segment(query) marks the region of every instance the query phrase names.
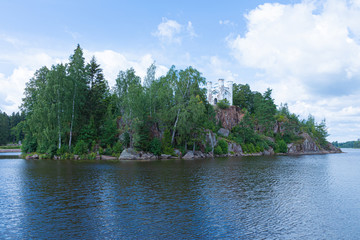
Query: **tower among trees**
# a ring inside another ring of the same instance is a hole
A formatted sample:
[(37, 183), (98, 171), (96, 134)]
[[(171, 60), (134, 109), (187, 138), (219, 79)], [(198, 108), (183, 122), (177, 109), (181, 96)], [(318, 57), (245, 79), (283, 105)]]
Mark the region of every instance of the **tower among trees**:
[(231, 81), (227, 81), (225, 86), (224, 81), (224, 79), (218, 79), (218, 83), (216, 83), (213, 85), (211, 81), (207, 81), (207, 94), (208, 102), (213, 105), (216, 105), (218, 101), (225, 99), (228, 101), (231, 106), (233, 103), (233, 82)]

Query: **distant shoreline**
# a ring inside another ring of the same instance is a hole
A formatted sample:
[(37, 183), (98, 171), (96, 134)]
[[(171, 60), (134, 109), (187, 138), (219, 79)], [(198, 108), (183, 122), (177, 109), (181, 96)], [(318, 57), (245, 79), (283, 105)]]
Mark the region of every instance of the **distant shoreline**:
[(11, 152), (21, 152), (21, 149), (0, 149), (0, 153)]

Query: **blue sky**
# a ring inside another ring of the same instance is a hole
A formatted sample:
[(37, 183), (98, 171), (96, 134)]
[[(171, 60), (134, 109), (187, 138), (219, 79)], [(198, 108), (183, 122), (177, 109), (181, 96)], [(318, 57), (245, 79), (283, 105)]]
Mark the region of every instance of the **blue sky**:
[(287, 102), (291, 111), (305, 118), (311, 113), (319, 121), (326, 119), (330, 135), (329, 140), (347, 141), (360, 138), (360, 24), (360, 0), (250, 1), (101, 1), (37, 0), (33, 1), (5, 0), (1, 2), (0, 15), (0, 110), (10, 113), (18, 110), (26, 82), (30, 79), (35, 70), (41, 67), (67, 61), (78, 42), (84, 50), (85, 56), (88, 62), (93, 54), (103, 68), (111, 87), (118, 72), (133, 66), (140, 76), (144, 76), (147, 67), (156, 60), (158, 75), (164, 74), (172, 64), (181, 69), (190, 65), (201, 71), (206, 79), (214, 81), (220, 77), (239, 83), (248, 83), (253, 90), (263, 92), (268, 88), (272, 88), (276, 104)]

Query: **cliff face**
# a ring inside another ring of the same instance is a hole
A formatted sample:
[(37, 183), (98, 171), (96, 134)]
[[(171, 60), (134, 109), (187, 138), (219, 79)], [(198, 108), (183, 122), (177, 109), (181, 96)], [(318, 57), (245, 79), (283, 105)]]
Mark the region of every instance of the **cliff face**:
[(221, 122), (222, 127), (231, 131), (232, 128), (241, 122), (242, 118), (244, 117), (244, 113), (242, 113), (240, 108), (236, 106), (231, 106), (227, 109), (218, 109), (216, 113), (216, 121), (217, 123)]
[[(302, 133), (296, 132), (295, 134), (300, 136), (304, 139), (295, 143), (291, 143), (287, 145), (288, 149), (288, 154), (308, 154), (331, 153), (339, 153), (342, 151), (340, 149), (335, 147), (329, 143), (326, 149), (321, 148), (315, 141), (308, 133)], [(226, 131), (225, 129), (231, 131), (232, 128), (240, 123), (243, 118), (245, 114), (241, 110), (239, 107), (231, 106), (227, 109), (218, 109), (216, 113), (216, 121), (217, 123), (221, 122), (221, 124), (224, 129), (220, 129), (218, 135), (226, 137), (228, 136), (220, 131)], [(234, 143), (229, 143), (229, 152), (240, 153), (242, 156), (243, 152), (241, 146)], [(276, 134), (282, 134), (285, 130), (282, 122), (276, 122), (273, 131)], [(265, 155), (273, 155), (274, 153), (272, 149), (263, 153)], [(207, 139), (208, 145), (210, 142), (210, 136), (214, 137), (208, 133)], [(217, 142), (213, 140), (212, 142)], [(209, 146), (214, 146), (213, 144)], [(274, 141), (274, 139), (270, 138), (271, 139)]]
[(342, 151), (338, 148), (334, 147), (330, 142), (327, 147), (328, 150), (323, 149), (319, 147), (309, 134), (305, 133), (303, 133), (299, 135), (304, 138), (303, 142), (299, 143), (292, 143), (288, 144), (288, 153), (291, 154), (302, 154), (321, 153), (341, 153)]

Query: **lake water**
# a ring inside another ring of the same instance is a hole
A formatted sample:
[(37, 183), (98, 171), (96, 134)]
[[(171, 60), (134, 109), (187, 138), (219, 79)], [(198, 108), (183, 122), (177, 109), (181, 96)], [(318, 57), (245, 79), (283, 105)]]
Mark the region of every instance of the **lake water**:
[(0, 154), (0, 239), (7, 239), (146, 239), (292, 239), (358, 239), (360, 235), (360, 150), (344, 149), (347, 153), (342, 154), (295, 156), (226, 158), (186, 161), (179, 160), (146, 162), (95, 162), (12, 159), (4, 154)]

